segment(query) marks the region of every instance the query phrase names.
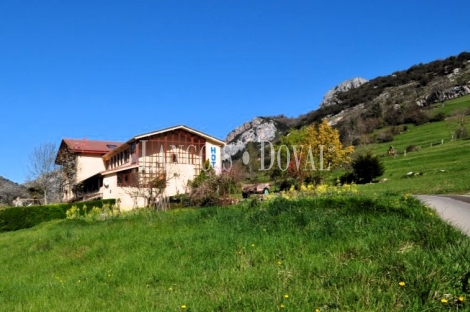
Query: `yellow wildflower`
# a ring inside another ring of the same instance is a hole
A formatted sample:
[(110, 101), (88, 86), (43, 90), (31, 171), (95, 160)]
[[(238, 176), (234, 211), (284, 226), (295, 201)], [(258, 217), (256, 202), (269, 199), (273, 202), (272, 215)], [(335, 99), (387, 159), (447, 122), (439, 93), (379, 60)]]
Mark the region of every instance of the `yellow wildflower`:
[(181, 304), (181, 309), (186, 309), (187, 307), (184, 303), (182, 306)]
[(400, 283), (399, 281), (399, 284), (401, 287), (405, 286), (405, 282), (401, 281)]
[(449, 301), (447, 299), (443, 298), (441, 300), (442, 303), (446, 303)]
[(284, 298), (288, 299), (286, 298), (289, 298), (289, 296), (290, 295), (286, 294), (285, 293)]

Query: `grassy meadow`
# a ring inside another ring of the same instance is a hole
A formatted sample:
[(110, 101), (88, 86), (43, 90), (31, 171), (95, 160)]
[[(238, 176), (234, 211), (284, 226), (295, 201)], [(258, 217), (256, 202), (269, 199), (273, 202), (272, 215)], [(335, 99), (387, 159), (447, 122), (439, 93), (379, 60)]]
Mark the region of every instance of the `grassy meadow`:
[[(382, 178), (388, 179), (385, 183), (372, 184), (360, 186), (361, 192), (373, 194), (388, 191), (405, 193), (422, 194), (457, 193), (464, 194), (470, 192), (470, 139), (452, 139), (451, 133), (459, 127), (451, 117), (444, 121), (429, 123), (419, 126), (407, 125), (407, 130), (395, 136), (393, 141), (366, 147), (358, 147), (358, 151), (364, 148), (373, 149), (377, 155), (381, 155), (386, 169)], [(438, 106), (429, 113), (433, 114), (443, 112), (451, 115), (454, 111), (470, 107), (470, 95), (446, 102), (444, 107)], [(396, 157), (390, 156), (386, 153), (391, 145), (398, 153)], [(418, 150), (404, 154), (407, 147), (413, 144)], [(414, 174), (408, 175), (409, 171)]]
[(3, 311), (303, 311), (436, 311), (465, 309), (467, 305), (460, 280), (470, 268), (470, 239), (439, 219), (433, 211), (412, 197), (388, 194), (378, 197), (350, 195), (308, 197), (291, 200), (280, 198), (262, 202), (250, 201), (231, 207), (172, 210), (165, 212), (138, 211), (132, 214), (102, 221), (81, 220), (61, 220), (47, 222), (30, 229), (0, 234), (0, 305)]

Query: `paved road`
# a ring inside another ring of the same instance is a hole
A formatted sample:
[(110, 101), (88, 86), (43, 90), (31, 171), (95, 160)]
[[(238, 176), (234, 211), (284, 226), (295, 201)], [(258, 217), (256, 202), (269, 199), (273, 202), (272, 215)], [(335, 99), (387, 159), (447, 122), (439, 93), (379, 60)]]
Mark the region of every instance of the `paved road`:
[(417, 195), (415, 196), (424, 202), (431, 207), (434, 208), (441, 218), (453, 224), (458, 228), (459, 228), (465, 233), (470, 236), (470, 196), (450, 195)]

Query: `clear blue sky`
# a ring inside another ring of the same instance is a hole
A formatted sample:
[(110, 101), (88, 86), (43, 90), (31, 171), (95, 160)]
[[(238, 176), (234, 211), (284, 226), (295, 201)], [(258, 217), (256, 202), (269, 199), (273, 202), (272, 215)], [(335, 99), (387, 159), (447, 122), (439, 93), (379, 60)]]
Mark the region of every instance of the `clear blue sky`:
[(1, 132), (0, 175), (19, 183), (26, 181), (28, 158), (34, 147), (47, 142), (60, 143), (61, 138), (82, 138), (124, 141), (138, 134), (178, 124), (184, 124), (222, 139), (234, 128), (256, 116), (282, 114), (294, 117), (317, 108), (325, 92), (344, 80), (359, 76), (369, 79), (430, 61), (470, 50), (470, 2), (433, 0), (401, 1), (244, 1), (240, 0), (198, 1), (160, 0), (138, 1), (87, 1), (27, 1), (0, 1), (0, 84)]

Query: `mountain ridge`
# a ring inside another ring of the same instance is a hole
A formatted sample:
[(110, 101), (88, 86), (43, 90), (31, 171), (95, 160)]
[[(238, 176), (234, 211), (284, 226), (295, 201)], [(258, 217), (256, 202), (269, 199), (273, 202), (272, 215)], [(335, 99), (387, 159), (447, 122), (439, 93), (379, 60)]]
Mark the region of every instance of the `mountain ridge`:
[[(465, 95), (470, 93), (470, 52), (463, 52), (457, 55), (423, 64), (416, 64), (407, 69), (396, 71), (389, 75), (376, 77), (368, 81), (363, 78), (358, 77), (344, 81), (326, 92), (318, 108), (294, 118), (288, 118), (283, 115), (273, 124), (268, 117), (257, 117), (257, 123), (247, 122), (231, 131), (226, 139), (227, 145), (231, 147), (236, 146), (236, 153), (240, 152), (249, 142), (259, 142), (263, 137), (260, 133), (270, 133), (268, 137), (274, 140), (280, 136), (288, 133), (290, 129), (296, 129), (326, 119), (333, 125), (339, 128), (342, 140), (349, 144), (354, 143), (360, 143), (360, 138), (385, 125), (392, 125), (401, 124), (406, 121), (411, 123), (422, 122), (430, 119), (427, 108), (436, 103), (443, 103), (447, 100)], [(348, 123), (360, 123), (359, 120), (368, 124), (367, 129), (351, 128)], [(356, 132), (351, 136), (348, 132)]]

